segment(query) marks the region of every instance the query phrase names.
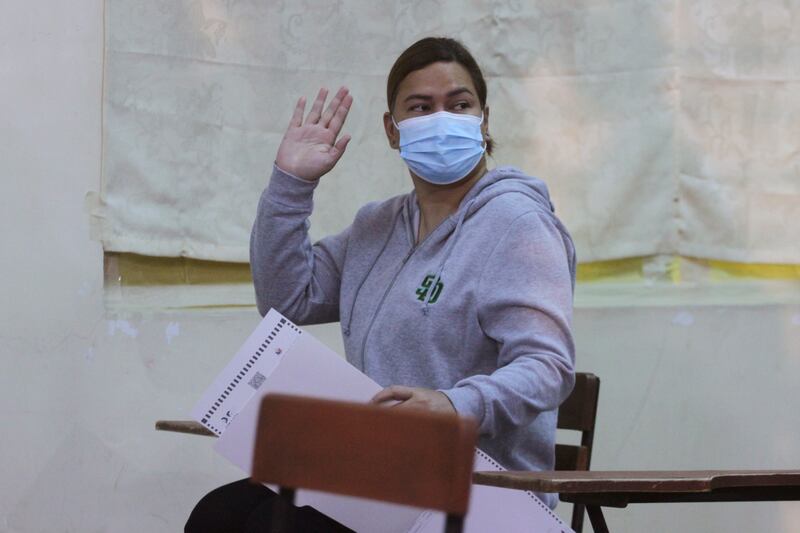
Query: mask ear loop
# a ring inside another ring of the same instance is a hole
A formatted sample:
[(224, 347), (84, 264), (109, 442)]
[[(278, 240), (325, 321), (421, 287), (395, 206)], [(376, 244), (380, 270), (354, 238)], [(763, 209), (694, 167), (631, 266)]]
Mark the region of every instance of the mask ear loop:
[[(482, 148), (484, 153), (486, 152), (488, 145), (488, 140), (483, 136), (483, 132), (481, 128), (481, 132), (483, 140), (483, 144)], [(481, 116), (479, 126), (481, 126), (482, 127), (484, 119), (484, 113), (482, 108), (481, 112)]]
[[(485, 154), (488, 147), (488, 132), (487, 130), (487, 135), (485, 138), (483, 135), (483, 131), (481, 130), (482, 135), (483, 139), (483, 151)], [(483, 124), (484, 119), (485, 115), (483, 109), (481, 111), (481, 117), (480, 121), (479, 126), (482, 126)]]
[(399, 136), (400, 132), (398, 123), (396, 121), (394, 118), (393, 114), (390, 113), (390, 116), (393, 124), (398, 133), (398, 148), (399, 146), (400, 141)]

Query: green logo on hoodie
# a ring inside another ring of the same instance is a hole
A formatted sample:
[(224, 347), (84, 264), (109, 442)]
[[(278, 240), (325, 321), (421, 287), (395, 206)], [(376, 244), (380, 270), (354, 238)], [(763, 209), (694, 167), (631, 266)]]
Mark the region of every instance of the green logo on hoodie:
[(417, 299), (424, 302), (427, 298), (429, 291), (431, 291), (430, 300), (428, 300), (428, 304), (434, 304), (438, 299), (443, 289), (443, 284), (440, 279), (434, 286), (433, 283), (436, 277), (435, 275), (429, 274), (423, 280), (420, 287), (416, 289)]

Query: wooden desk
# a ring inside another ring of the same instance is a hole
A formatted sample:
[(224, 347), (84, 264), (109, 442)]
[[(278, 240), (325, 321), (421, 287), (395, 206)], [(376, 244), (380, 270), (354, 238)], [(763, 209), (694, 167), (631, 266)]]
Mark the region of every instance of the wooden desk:
[[(473, 483), (529, 491), (559, 493), (561, 501), (585, 505), (595, 533), (609, 533), (602, 511), (602, 506), (623, 508), (632, 503), (701, 502), (770, 501), (800, 501), (800, 470), (735, 470), (719, 471), (709, 470), (705, 471), (608, 471), (474, 472)], [(198, 422), (185, 420), (161, 420), (156, 423), (156, 429), (160, 430), (208, 436), (216, 436)]]
[(769, 501), (800, 501), (800, 470), (738, 470), (734, 471), (556, 471), (534, 472), (476, 472), (473, 476), (473, 483), (523, 490), (559, 493), (561, 500), (585, 505), (595, 533), (607, 533), (608, 529), (602, 511), (601, 506), (624, 507), (631, 503)]
[(215, 437), (215, 434), (196, 421), (190, 420), (158, 420), (155, 425), (156, 430), (168, 431), (198, 435)]

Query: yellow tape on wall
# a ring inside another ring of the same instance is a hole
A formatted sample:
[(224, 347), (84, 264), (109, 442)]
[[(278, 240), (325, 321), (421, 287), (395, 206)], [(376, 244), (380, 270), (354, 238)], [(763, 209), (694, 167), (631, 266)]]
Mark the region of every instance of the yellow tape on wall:
[[(782, 280), (800, 280), (800, 265), (788, 264), (775, 264), (743, 263), (675, 256), (667, 262), (665, 274), (667, 279), (676, 284), (685, 279), (685, 272), (690, 263), (695, 271), (699, 267), (704, 270), (704, 278), (709, 281), (726, 281), (736, 279)], [(577, 278), (579, 282), (589, 282), (604, 281), (609, 282), (640, 281), (645, 278), (645, 269), (650, 257), (638, 257), (618, 260), (584, 263), (578, 265)]]
[[(180, 258), (164, 258), (125, 253), (106, 253), (106, 283), (134, 286), (145, 285), (192, 285), (238, 283), (252, 283), (248, 263), (229, 263)], [(665, 274), (667, 279), (678, 285), (683, 279), (686, 263), (703, 268), (709, 281), (722, 281), (736, 279), (800, 280), (800, 265), (782, 264), (750, 264), (674, 256), (667, 261)], [(583, 263), (578, 265), (577, 277), (578, 283), (607, 282), (635, 282), (645, 280), (645, 268), (652, 257), (635, 257), (615, 260)]]
[(157, 257), (126, 253), (105, 253), (106, 284), (134, 286), (157, 285), (198, 285), (252, 283), (249, 264), (208, 261), (185, 258)]
[(786, 280), (796, 280), (800, 279), (800, 265), (786, 264), (758, 264), (738, 263), (716, 260), (707, 260), (704, 262), (708, 265), (712, 279), (749, 278)]
[(640, 257), (635, 257), (615, 260), (580, 263), (577, 268), (577, 282), (587, 282), (617, 280), (622, 281), (626, 280), (633, 281), (641, 280), (643, 276), (643, 264), (646, 258)]

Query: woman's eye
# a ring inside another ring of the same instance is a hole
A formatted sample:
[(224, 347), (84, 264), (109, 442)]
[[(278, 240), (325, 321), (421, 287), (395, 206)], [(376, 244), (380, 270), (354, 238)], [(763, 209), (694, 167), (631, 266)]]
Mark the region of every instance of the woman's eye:
[(427, 111), (428, 107), (426, 104), (418, 104), (411, 106), (408, 110), (408, 111), (413, 112), (422, 112)]
[(470, 106), (468, 102), (457, 102), (452, 108), (458, 111), (468, 110)]

